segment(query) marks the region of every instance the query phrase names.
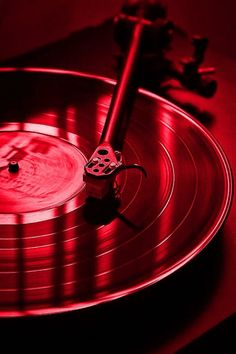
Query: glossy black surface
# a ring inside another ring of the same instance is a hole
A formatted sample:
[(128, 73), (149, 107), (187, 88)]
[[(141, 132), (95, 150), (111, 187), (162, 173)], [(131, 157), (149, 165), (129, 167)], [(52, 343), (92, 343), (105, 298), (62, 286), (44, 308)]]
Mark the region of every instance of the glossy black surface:
[[(105, 221), (86, 219), (86, 196), (82, 181), (78, 193), (65, 200), (64, 194), (57, 196), (56, 206), (39, 209), (1, 214), (1, 273), (0, 304), (2, 316), (50, 313), (82, 308), (121, 297), (157, 282), (182, 266), (202, 250), (218, 231), (227, 215), (232, 196), (232, 181), (228, 162), (221, 148), (209, 132), (182, 110), (155, 95), (142, 91), (137, 97), (124, 147), (124, 155), (126, 163), (140, 163), (147, 170), (147, 179), (135, 171), (127, 171), (120, 178), (120, 201), (114, 215)], [(56, 150), (58, 155), (65, 144), (78, 151), (78, 156), (88, 158), (98, 143), (114, 87), (111, 81), (73, 72), (27, 69), (2, 71), (0, 96), (2, 103), (0, 111), (2, 135), (10, 131), (23, 131), (27, 138), (34, 132), (50, 140), (57, 139)], [(78, 179), (82, 180), (83, 165), (80, 161)], [(68, 181), (74, 186), (74, 179), (69, 174)], [(48, 183), (54, 185), (49, 172)], [(47, 161), (50, 151), (44, 151)], [(41, 165), (37, 159), (36, 167), (40, 169)]]

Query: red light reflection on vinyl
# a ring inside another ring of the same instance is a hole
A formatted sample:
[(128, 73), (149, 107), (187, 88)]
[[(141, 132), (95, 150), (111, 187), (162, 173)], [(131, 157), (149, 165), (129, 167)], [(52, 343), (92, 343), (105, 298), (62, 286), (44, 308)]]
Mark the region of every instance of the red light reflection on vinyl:
[[(103, 251), (99, 250), (99, 244), (103, 245), (102, 249), (104, 249), (104, 232), (104, 228), (97, 228), (97, 244), (98, 254), (96, 258), (96, 276), (95, 280), (96, 287), (99, 292), (99, 296), (107, 296), (107, 291), (103, 289), (108, 289), (112, 281), (111, 274), (110, 275), (113, 265), (113, 260), (116, 244), (116, 239), (108, 239), (105, 248), (107, 250)], [(115, 232), (117, 222), (115, 219), (112, 223), (110, 232)]]
[[(51, 313), (83, 308), (120, 297), (138, 290), (156, 282), (179, 268), (205, 247), (222, 224), (228, 211), (232, 194), (232, 180), (227, 160), (213, 137), (185, 113), (161, 98), (141, 90), (136, 103), (124, 147), (124, 156), (127, 163), (141, 163), (148, 173), (147, 179), (135, 171), (129, 170), (120, 175), (121, 199), (117, 208), (108, 210), (111, 218), (96, 222), (99, 208), (86, 215), (87, 201), (82, 177), (84, 165), (98, 143), (114, 86), (113, 81), (78, 73), (59, 70), (29, 68), (16, 70), (17, 75), (12, 71), (10, 78), (5, 76), (8, 84), (2, 93), (0, 136), (0, 156), (18, 157), (21, 169), (18, 175), (10, 175), (7, 170), (0, 171), (0, 195), (9, 200), (10, 196), (6, 193), (7, 187), (15, 183), (11, 195), (11, 202), (0, 205), (0, 316), (16, 316)], [(15, 91), (23, 84), (25, 89), (15, 102)], [(3, 76), (8, 72), (0, 70)]]

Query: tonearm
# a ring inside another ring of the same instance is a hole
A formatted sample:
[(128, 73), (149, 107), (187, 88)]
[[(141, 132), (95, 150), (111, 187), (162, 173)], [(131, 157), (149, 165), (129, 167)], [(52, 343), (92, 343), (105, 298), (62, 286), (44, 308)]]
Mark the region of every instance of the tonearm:
[(104, 126), (99, 143), (84, 169), (84, 180), (86, 184), (87, 195), (94, 198), (102, 199), (113, 189), (116, 176), (121, 171), (128, 168), (136, 168), (146, 175), (145, 169), (141, 166), (136, 164), (129, 165), (125, 165), (122, 158), (122, 148), (126, 131), (129, 123), (130, 113), (136, 90), (142, 81), (142, 77), (147, 76), (147, 69), (149, 66), (149, 62), (155, 60), (157, 67), (157, 81), (159, 86), (163, 85), (166, 79), (173, 78), (177, 79), (187, 89), (192, 90), (205, 97), (212, 97), (216, 90), (216, 81), (208, 76), (214, 72), (214, 68), (201, 68), (208, 42), (206, 38), (195, 37), (193, 43), (195, 48), (192, 57), (182, 61), (180, 66), (166, 58), (166, 53), (172, 38), (172, 34), (175, 27), (173, 23), (167, 19), (166, 10), (158, 1), (143, 0), (141, 1), (127, 1), (123, 7), (121, 12), (115, 19), (115, 37), (120, 46), (121, 50), (124, 54), (122, 62), (122, 69), (113, 94)]

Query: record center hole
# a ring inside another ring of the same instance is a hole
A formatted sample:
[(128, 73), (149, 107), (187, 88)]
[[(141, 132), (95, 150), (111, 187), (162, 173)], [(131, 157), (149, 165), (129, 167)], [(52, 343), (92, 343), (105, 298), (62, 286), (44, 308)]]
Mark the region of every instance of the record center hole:
[(101, 155), (107, 155), (108, 154), (108, 150), (104, 149), (100, 149), (99, 151), (98, 149), (98, 154)]

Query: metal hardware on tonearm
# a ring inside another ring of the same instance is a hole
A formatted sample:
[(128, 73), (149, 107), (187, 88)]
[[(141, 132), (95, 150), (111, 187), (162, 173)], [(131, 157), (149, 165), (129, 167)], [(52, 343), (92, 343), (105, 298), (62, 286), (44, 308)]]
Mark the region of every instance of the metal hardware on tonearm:
[(115, 39), (119, 45), (122, 53), (119, 58), (120, 74), (111, 101), (99, 144), (84, 168), (84, 179), (88, 196), (102, 200), (114, 187), (116, 175), (126, 168), (135, 168), (146, 174), (144, 167), (136, 164), (125, 166), (122, 156), (122, 149), (136, 90), (148, 76), (160, 89), (170, 77), (177, 79), (184, 87), (205, 97), (212, 97), (216, 91), (217, 83), (209, 75), (214, 73), (214, 68), (203, 68), (202, 66), (208, 42), (206, 38), (194, 37), (193, 41), (194, 49), (193, 55), (176, 63), (167, 58), (166, 54), (170, 48), (173, 33), (175, 29), (175, 25), (167, 19), (166, 8), (157, 1), (126, 1), (120, 13), (115, 19)]
[[(139, 80), (140, 86), (146, 86), (152, 90), (162, 92), (166, 82), (170, 79), (175, 78), (185, 88), (207, 98), (211, 97), (215, 94), (217, 87), (217, 82), (211, 75), (215, 73), (215, 67), (202, 67), (208, 46), (208, 38), (197, 35), (192, 37), (193, 52), (191, 56), (174, 61), (167, 56), (170, 51), (174, 33), (178, 30), (176, 25), (167, 18), (167, 10), (159, 1), (146, 1), (146, 12), (148, 20), (145, 20), (146, 27), (145, 32), (145, 38), (143, 44), (145, 48), (140, 62), (139, 73)], [(137, 20), (136, 12), (142, 1), (127, 1), (123, 7), (121, 13), (115, 19), (115, 39), (120, 48), (120, 53), (118, 56), (118, 66), (122, 66), (124, 54), (130, 39), (130, 35), (134, 24)]]

